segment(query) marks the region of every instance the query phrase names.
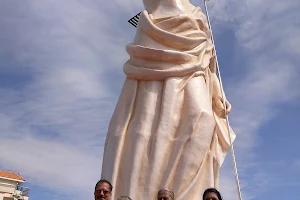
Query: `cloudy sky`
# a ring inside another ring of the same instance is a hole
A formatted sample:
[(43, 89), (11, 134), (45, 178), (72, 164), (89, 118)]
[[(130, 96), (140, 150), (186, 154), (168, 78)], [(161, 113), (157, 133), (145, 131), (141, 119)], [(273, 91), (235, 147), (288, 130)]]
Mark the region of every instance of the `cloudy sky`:
[[(125, 45), (131, 42), (136, 30), (126, 21), (142, 10), (143, 5), (141, 0), (0, 0), (0, 169), (18, 172), (27, 180), (25, 185), (31, 188), (31, 199), (42, 200), (92, 199), (93, 187), (100, 176), (104, 141), (108, 124), (120, 92), (125, 77), (121, 67), (128, 57), (125, 51)], [(233, 107), (230, 117), (230, 122), (237, 135), (235, 146), (236, 156), (243, 196), (245, 200), (254, 200), (267, 199), (278, 200), (293, 198), (300, 195), (300, 132), (297, 126), (300, 122), (300, 78), (300, 25), (300, 0), (217, 0), (209, 4), (209, 7), (223, 82), (227, 96)], [(237, 200), (237, 195), (230, 153), (221, 169), (221, 191), (227, 200)], [(202, 7), (202, 1), (193, 1), (193, 3)]]

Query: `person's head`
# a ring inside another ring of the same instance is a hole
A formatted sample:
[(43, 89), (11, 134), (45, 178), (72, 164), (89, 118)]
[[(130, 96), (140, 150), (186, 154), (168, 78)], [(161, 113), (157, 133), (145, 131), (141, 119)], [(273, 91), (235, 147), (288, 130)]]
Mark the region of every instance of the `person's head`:
[(160, 189), (158, 192), (157, 196), (157, 200), (174, 200), (174, 192), (171, 190), (167, 188), (162, 188), (164, 189)]
[(120, 198), (119, 196), (117, 200), (132, 200), (130, 197), (126, 196), (120, 196)]
[(222, 198), (220, 192), (214, 188), (209, 188), (208, 190), (207, 188), (203, 194), (203, 200), (222, 200)]
[(96, 183), (95, 187), (94, 196), (95, 200), (109, 200), (111, 196), (111, 193), (113, 188), (110, 182), (106, 180), (100, 180)]

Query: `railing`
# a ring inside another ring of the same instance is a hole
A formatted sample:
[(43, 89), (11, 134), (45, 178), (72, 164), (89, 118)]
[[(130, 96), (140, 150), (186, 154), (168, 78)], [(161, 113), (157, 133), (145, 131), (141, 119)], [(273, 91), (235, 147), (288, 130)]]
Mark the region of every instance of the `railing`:
[(23, 187), (25, 186), (18, 185), (16, 189), (16, 190), (20, 191), (22, 196), (29, 196), (29, 191), (31, 190), (27, 187)]

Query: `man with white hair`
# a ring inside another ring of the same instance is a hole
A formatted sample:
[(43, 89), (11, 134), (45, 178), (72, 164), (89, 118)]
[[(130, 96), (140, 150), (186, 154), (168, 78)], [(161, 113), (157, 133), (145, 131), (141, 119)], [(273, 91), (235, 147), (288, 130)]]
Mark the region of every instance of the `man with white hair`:
[(174, 192), (171, 190), (167, 188), (162, 188), (164, 189), (160, 189), (158, 192), (157, 196), (157, 200), (174, 200)]

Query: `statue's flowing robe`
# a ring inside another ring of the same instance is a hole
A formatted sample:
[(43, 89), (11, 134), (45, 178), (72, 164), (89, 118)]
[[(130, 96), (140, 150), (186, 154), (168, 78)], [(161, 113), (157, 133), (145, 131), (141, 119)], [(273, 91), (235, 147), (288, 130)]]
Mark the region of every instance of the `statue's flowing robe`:
[[(139, 24), (134, 42), (129, 44), (126, 49), (131, 58), (124, 64), (124, 71), (127, 77), (110, 123), (105, 144), (101, 179), (107, 179), (114, 186), (112, 200), (122, 195), (130, 196), (134, 200), (145, 199), (154, 200), (159, 189), (165, 187), (174, 191), (176, 199), (199, 200), (206, 188), (213, 187), (218, 188), (219, 174), (219, 169), (230, 146), (225, 120), (218, 117), (213, 110), (212, 96), (213, 90), (212, 77), (215, 71), (214, 50), (205, 16), (199, 7), (191, 11), (180, 15), (157, 19), (145, 11), (141, 13)], [(232, 140), (236, 137), (234, 132), (230, 129)]]

